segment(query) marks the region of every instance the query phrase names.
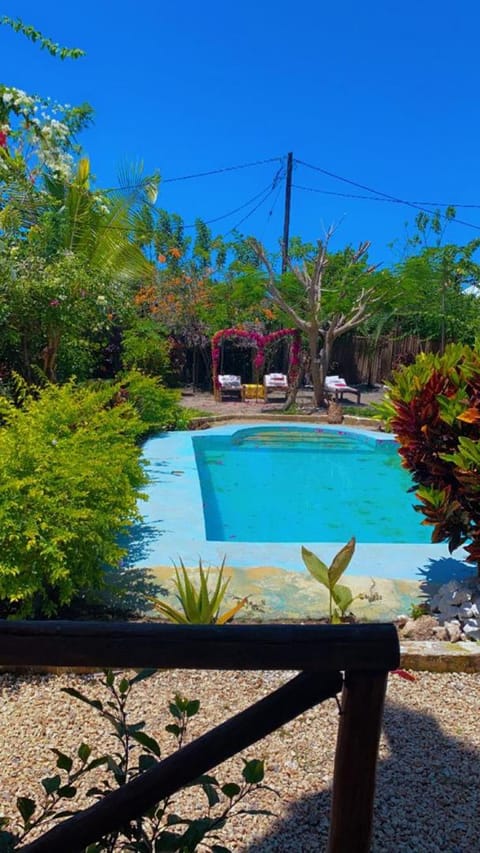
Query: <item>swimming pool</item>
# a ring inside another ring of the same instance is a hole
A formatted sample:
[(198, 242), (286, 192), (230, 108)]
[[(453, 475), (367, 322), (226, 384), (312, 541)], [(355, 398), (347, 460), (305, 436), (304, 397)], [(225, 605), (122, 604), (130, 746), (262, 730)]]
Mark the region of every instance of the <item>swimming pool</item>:
[[(144, 452), (151, 480), (146, 501), (140, 502), (139, 509), (145, 521), (134, 532), (128, 565), (141, 568), (148, 567), (171, 571), (172, 564), (182, 558), (187, 565), (197, 565), (200, 556), (205, 564), (219, 565), (225, 557), (227, 566), (247, 571), (255, 568), (257, 580), (268, 568), (269, 588), (273, 588), (272, 569), (278, 572), (277, 588), (280, 602), (285, 572), (293, 574), (297, 585), (301, 583), (301, 575), (306, 573), (300, 554), (301, 547), (307, 541), (281, 542), (244, 541), (233, 539), (214, 540), (207, 538), (204, 516), (203, 499), (194, 445), (203, 438), (237, 437), (254, 428), (280, 428), (278, 424), (268, 422), (249, 425), (233, 424), (213, 427), (203, 432), (183, 431), (160, 434), (144, 443)], [(455, 570), (459, 576), (472, 574), (472, 569), (464, 566), (465, 552), (459, 548), (451, 558), (446, 544), (432, 544), (429, 540), (429, 529), (421, 526), (422, 517), (415, 513), (416, 524), (427, 535), (423, 543), (406, 539), (399, 543), (373, 542), (359, 542), (347, 575), (420, 582), (426, 577), (445, 582)], [(326, 562), (330, 561), (351, 534), (345, 537), (340, 530), (336, 535), (309, 541), (307, 546)], [(395, 446), (394, 436), (341, 425), (341, 433), (384, 445)], [(320, 428), (323, 433), (338, 433), (340, 428), (326, 425), (305, 425), (313, 433)], [(361, 484), (365, 496), (372, 492), (370, 478), (366, 478)], [(281, 425), (281, 429), (292, 427), (298, 430), (298, 424), (289, 422)], [(264, 502), (262, 514), (265, 520), (270, 510), (268, 504)], [(348, 517), (337, 499), (338, 514)], [(288, 494), (285, 500), (291, 513), (295, 510), (288, 502)]]
[(207, 541), (290, 542), (346, 541), (355, 535), (357, 542), (374, 543), (429, 543), (430, 537), (413, 505), (412, 495), (408, 491), (412, 484), (411, 478), (401, 466), (395, 442), (339, 429), (276, 427), (241, 429), (230, 435), (202, 435), (192, 437), (200, 483)]

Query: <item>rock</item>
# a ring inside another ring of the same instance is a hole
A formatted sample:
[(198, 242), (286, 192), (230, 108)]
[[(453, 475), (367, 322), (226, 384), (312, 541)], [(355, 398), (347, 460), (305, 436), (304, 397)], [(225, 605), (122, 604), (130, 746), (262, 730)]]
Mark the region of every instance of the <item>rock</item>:
[(464, 623), (463, 627), (463, 631), (467, 639), (472, 640), (480, 641), (480, 625), (478, 621), (474, 619), (470, 619)]
[(424, 640), (433, 639), (435, 635), (434, 631), (440, 626), (436, 618), (432, 616), (424, 615), (415, 620), (412, 619), (408, 620), (401, 631), (402, 636), (407, 639)]
[(404, 627), (409, 620), (409, 617), (405, 614), (399, 614), (395, 620), (396, 626), (400, 629)]
[(448, 641), (449, 639), (449, 635), (447, 629), (443, 626), (438, 626), (438, 627), (434, 629), (434, 635), (436, 640), (443, 641)]
[(448, 635), (448, 639), (453, 643), (458, 642), (462, 639), (462, 627), (459, 621), (455, 620), (450, 621), (446, 621), (443, 626), (446, 630)]

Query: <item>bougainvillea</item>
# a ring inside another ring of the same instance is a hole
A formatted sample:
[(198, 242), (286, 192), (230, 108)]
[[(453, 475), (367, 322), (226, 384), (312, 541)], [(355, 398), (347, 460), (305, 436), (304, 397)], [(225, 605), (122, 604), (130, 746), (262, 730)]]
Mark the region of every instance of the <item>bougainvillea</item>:
[(218, 331), (212, 338), (212, 363), (214, 388), (218, 388), (218, 371), (221, 355), (221, 343), (226, 338), (246, 338), (257, 350), (253, 362), (255, 370), (261, 371), (265, 362), (265, 351), (267, 346), (285, 337), (292, 336), (288, 373), (290, 385), (294, 383), (298, 374), (300, 362), (300, 333), (298, 329), (288, 328), (278, 330), (265, 335), (255, 331), (232, 327)]
[(389, 386), (388, 398), (381, 408), (381, 412), (397, 436), (404, 467), (412, 473), (419, 505), (415, 508), (425, 516), (423, 524), (433, 525), (432, 542), (448, 541), (450, 552), (463, 544), (468, 554), (467, 560), (480, 566), (480, 354), (477, 350), (461, 345), (450, 345), (443, 356), (432, 354), (421, 354), (414, 364), (396, 371)]

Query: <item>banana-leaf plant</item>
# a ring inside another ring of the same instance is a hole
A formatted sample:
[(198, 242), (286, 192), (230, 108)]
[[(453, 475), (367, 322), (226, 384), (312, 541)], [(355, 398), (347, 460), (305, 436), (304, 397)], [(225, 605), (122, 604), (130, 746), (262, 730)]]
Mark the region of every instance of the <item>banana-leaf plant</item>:
[(329, 621), (333, 624), (340, 623), (345, 617), (353, 602), (358, 596), (353, 596), (351, 589), (347, 586), (339, 583), (353, 556), (355, 549), (356, 540), (353, 536), (349, 541), (334, 557), (329, 567), (321, 559), (302, 545), (302, 558), (310, 574), (328, 590), (329, 596)]

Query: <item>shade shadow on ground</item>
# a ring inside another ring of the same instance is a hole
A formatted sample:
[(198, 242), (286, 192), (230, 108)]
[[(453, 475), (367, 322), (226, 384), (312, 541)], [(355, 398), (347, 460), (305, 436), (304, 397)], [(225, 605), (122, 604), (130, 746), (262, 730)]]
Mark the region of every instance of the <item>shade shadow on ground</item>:
[(463, 580), (476, 575), (475, 566), (453, 557), (443, 557), (436, 559), (430, 559), (427, 565), (417, 570), (420, 581), (420, 589), (423, 594), (429, 597), (436, 593), (440, 586), (447, 583), (452, 580)]
[[(387, 700), (384, 718), (383, 743), (382, 751), (387, 754), (378, 765), (372, 853), (468, 853), (477, 848), (480, 835), (480, 761), (480, 751), (463, 744), (461, 740), (446, 735), (432, 716), (407, 709), (402, 705)], [(245, 848), (246, 853), (319, 853), (326, 849), (331, 801), (331, 791), (323, 791), (295, 802), (267, 835)]]

